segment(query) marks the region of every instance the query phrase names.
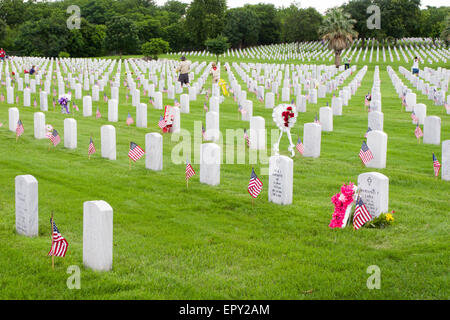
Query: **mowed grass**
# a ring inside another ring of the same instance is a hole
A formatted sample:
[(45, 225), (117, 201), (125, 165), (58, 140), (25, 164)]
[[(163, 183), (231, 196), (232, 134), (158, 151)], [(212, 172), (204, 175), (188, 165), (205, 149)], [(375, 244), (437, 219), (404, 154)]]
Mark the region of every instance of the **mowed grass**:
[[(0, 299), (449, 299), (449, 235), (450, 184), (433, 176), (432, 151), (441, 161), (441, 146), (418, 144), (409, 113), (404, 112), (386, 71), (386, 65), (392, 65), (405, 84), (410, 85), (398, 71), (398, 64), (380, 63), (380, 68), (384, 130), (388, 136), (387, 168), (380, 170), (365, 168), (357, 156), (367, 127), (367, 114), (363, 97), (372, 87), (375, 63), (372, 63), (361, 85), (340, 117), (334, 117), (334, 132), (323, 134), (320, 159), (303, 158), (298, 154), (294, 160), (294, 193), (292, 206), (280, 206), (268, 202), (268, 176), (259, 174), (268, 164), (254, 165), (265, 186), (253, 207), (247, 188), (252, 166), (246, 158), (246, 164), (222, 164), (220, 186), (213, 187), (199, 183), (199, 165), (193, 163), (197, 175), (192, 178), (187, 189), (184, 177), (184, 165), (171, 162), (172, 150), (177, 144), (170, 135), (164, 135), (164, 168), (162, 172), (146, 171), (143, 158), (130, 169), (127, 155), (130, 139), (144, 148), (146, 132), (161, 132), (157, 126), (161, 111), (148, 106), (148, 128), (127, 127), (125, 122), (128, 111), (136, 119), (135, 108), (126, 102), (123, 84), (120, 91), (119, 122), (115, 123), (117, 140), (117, 162), (100, 158), (100, 126), (107, 124), (107, 103), (93, 102), (93, 113), (99, 105), (102, 119), (84, 118), (80, 113), (74, 114), (78, 127), (78, 149), (69, 150), (60, 145), (48, 151), (48, 140), (35, 140), (33, 134), (33, 114), (39, 108), (23, 107), (21, 91), (19, 107), (26, 133), (15, 143), (15, 133), (8, 131), (8, 104), (0, 103), (0, 168)], [(385, 229), (330, 229), (328, 225), (334, 209), (330, 199), (346, 181), (356, 182), (359, 173), (377, 171), (389, 177), (389, 210), (395, 210), (395, 225)], [(82, 266), (83, 201), (104, 200), (114, 208), (114, 258), (112, 272), (94, 272)], [(30, 173), (39, 181), (39, 237), (31, 239), (15, 234), (14, 177)], [(69, 243), (67, 257), (56, 259), (55, 271), (51, 271), (51, 259), (46, 256), (50, 247), (50, 215), (53, 210), (57, 226)], [(249, 122), (239, 121), (237, 107), (232, 98), (227, 98), (220, 108), (220, 129), (249, 128)], [(193, 133), (194, 121), (204, 121), (204, 95), (199, 95), (197, 101), (191, 102), (191, 114), (182, 114), (181, 126)], [(441, 141), (450, 139), (450, 116), (445, 114), (442, 106), (435, 106), (418, 92), (418, 101), (427, 104), (427, 114), (440, 116), (442, 120)], [(301, 113), (292, 133), (295, 142), (299, 131), (303, 139), (303, 124), (313, 120), (320, 107), (331, 101), (331, 94), (317, 104), (308, 104), (306, 113)], [(66, 269), (73, 264), (81, 267), (81, 290), (68, 290)], [(371, 264), (381, 268), (381, 290), (369, 290), (365, 284), (370, 275), (365, 271)], [(254, 114), (265, 118), (268, 131), (275, 128), (270, 111), (249, 92), (248, 97), (254, 101)], [(63, 115), (52, 109), (50, 96), (46, 122), (51, 124), (63, 135)], [(98, 152), (88, 161), (87, 150), (91, 133)], [(283, 138), (280, 153), (287, 155), (287, 139)], [(165, 94), (165, 104), (171, 103)], [(358, 71), (365, 65), (359, 62)], [(76, 101), (81, 110), (82, 101)], [(228, 81), (224, 70), (221, 75)]]

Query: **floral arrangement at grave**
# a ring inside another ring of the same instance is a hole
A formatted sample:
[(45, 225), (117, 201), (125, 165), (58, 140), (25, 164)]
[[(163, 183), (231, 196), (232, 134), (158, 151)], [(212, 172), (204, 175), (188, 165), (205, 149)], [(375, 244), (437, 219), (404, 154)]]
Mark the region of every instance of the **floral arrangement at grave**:
[(162, 128), (163, 132), (166, 133), (170, 133), (172, 129), (174, 120), (175, 118), (175, 110), (173, 106), (167, 105), (166, 104), (163, 117), (165, 122), (165, 127)]
[(393, 210), (389, 213), (383, 213), (376, 217), (371, 221), (363, 225), (367, 228), (374, 228), (383, 229), (388, 226), (392, 225), (394, 223), (395, 219), (393, 215), (395, 212), (395, 210)]
[(280, 135), (278, 141), (274, 144), (273, 148), (275, 155), (279, 155), (279, 145), (284, 132), (286, 134), (290, 144), (287, 150), (291, 152), (291, 157), (295, 156), (294, 148), (295, 146), (292, 141), (292, 138), (290, 132), (291, 128), (295, 125), (298, 115), (295, 107), (291, 104), (281, 104), (274, 109), (272, 116), (275, 123), (280, 130)]
[(69, 94), (65, 94), (61, 96), (60, 96), (58, 100), (58, 102), (61, 106), (61, 113), (64, 114), (70, 114), (69, 107), (69, 105), (71, 101), (71, 95)]
[(329, 226), (331, 228), (342, 228), (346, 225), (349, 218), (349, 206), (351, 206), (355, 199), (355, 195), (358, 189), (351, 181), (348, 185), (344, 184), (341, 188), (340, 192), (331, 197), (331, 201), (334, 205), (334, 211)]

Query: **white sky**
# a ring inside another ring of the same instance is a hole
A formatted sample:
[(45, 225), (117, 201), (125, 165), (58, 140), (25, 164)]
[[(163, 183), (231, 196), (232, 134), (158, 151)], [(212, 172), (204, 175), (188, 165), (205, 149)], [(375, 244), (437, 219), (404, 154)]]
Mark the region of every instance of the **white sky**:
[[(346, 2), (349, 2), (346, 0), (326, 0), (328, 1), (320, 0), (301, 0), (300, 3), (302, 8), (312, 7), (316, 8), (319, 12), (324, 13), (328, 8), (341, 5)], [(288, 7), (295, 1), (291, 0), (227, 0), (228, 7), (232, 8), (237, 7), (241, 7), (246, 4), (271, 3), (278, 7)], [(449, 0), (422, 0), (421, 3), (424, 9), (427, 5), (436, 7), (449, 5)], [(163, 5), (167, 0), (156, 0), (157, 5)], [(185, 3), (190, 3), (192, 0), (178, 0)]]

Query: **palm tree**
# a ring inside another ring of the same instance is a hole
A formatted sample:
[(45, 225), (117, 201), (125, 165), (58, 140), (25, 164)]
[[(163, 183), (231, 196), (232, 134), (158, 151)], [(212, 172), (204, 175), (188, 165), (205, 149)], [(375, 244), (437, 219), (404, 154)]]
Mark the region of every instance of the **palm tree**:
[(333, 8), (328, 10), (319, 31), (322, 36), (323, 40), (328, 41), (328, 45), (329, 49), (334, 50), (335, 56), (335, 64), (338, 69), (341, 63), (341, 58), (340, 56), (343, 50), (350, 46), (353, 41), (359, 34), (353, 29), (353, 26), (357, 21), (351, 18), (350, 14), (344, 12), (342, 8)]

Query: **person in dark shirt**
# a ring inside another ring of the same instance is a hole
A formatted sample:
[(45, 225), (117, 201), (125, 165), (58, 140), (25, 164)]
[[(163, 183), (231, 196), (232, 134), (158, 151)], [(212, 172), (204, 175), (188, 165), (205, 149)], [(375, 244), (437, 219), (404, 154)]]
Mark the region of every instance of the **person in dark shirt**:
[(37, 71), (35, 71), (35, 67), (34, 64), (30, 70), (29, 69), (29, 74), (32, 75)]

